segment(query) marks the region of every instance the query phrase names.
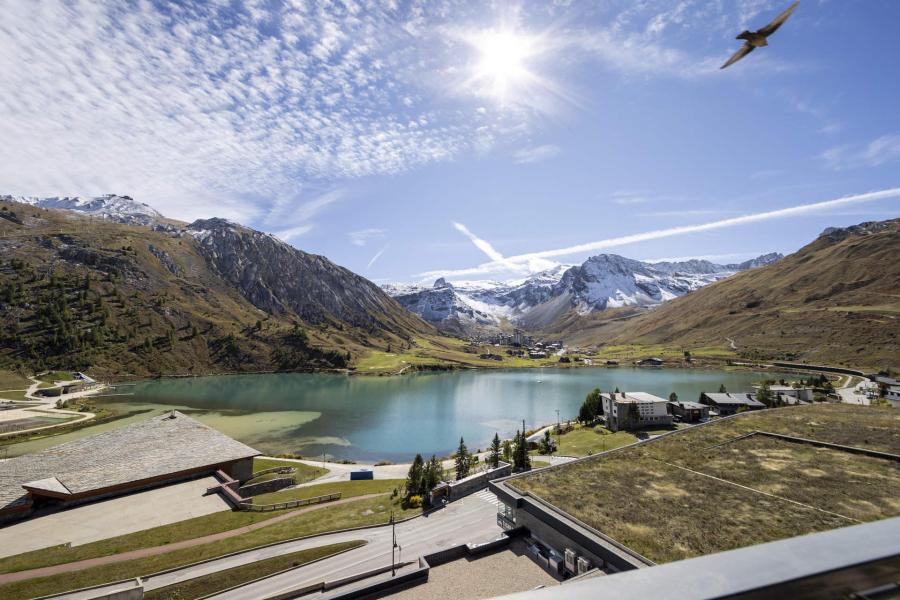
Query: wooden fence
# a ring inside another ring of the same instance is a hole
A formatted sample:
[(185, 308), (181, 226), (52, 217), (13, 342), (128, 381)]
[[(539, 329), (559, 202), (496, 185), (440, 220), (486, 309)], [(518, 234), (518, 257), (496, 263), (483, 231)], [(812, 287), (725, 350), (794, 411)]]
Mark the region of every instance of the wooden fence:
[(253, 504), (248, 502), (242, 502), (240, 505), (241, 510), (257, 512), (264, 512), (285, 509), (334, 501), (341, 498), (341, 492), (332, 494), (314, 497), (305, 499), (293, 500), (279, 503), (260, 505)]

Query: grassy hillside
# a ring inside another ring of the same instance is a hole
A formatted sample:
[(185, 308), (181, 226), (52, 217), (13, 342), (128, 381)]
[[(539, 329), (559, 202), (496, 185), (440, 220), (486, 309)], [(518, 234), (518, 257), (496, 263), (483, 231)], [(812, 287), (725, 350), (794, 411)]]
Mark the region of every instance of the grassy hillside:
[(660, 344), (687, 348), (732, 346), (738, 356), (762, 360), (785, 359), (836, 364), (872, 369), (896, 366), (898, 361), (897, 343), (900, 329), (900, 219), (830, 231), (795, 253), (774, 264), (738, 274), (667, 303), (643, 315), (607, 324), (595, 330), (595, 342), (618, 344)]
[(376, 329), (348, 326), (336, 319), (317, 319), (315, 325), (286, 310), (266, 312), (253, 305), (240, 291), (211, 271), (193, 236), (85, 217), (68, 211), (46, 210), (9, 202), (0, 202), (0, 368), (33, 372), (46, 369), (88, 369), (96, 377), (133, 376), (346, 367), (373, 349), (397, 348), (407, 340), (401, 335)]

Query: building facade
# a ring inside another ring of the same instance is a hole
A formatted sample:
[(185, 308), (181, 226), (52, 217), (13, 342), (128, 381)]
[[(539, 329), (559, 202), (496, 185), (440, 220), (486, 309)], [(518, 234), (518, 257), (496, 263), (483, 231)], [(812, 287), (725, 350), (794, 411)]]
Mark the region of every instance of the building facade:
[(611, 431), (639, 429), (646, 427), (666, 427), (671, 426), (673, 419), (668, 410), (668, 400), (644, 392), (614, 393), (601, 393), (601, 400), (607, 427)]

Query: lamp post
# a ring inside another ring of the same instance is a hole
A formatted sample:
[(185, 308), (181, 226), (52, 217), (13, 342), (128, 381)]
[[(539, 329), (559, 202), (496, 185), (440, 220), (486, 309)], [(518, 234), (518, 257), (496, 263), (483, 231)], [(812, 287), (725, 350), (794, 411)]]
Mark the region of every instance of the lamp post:
[(396, 536), (395, 521), (394, 514), (392, 510), (390, 520), (392, 528), (392, 562), (391, 569), (392, 577), (394, 577), (396, 572), (395, 563), (395, 548), (397, 548)]

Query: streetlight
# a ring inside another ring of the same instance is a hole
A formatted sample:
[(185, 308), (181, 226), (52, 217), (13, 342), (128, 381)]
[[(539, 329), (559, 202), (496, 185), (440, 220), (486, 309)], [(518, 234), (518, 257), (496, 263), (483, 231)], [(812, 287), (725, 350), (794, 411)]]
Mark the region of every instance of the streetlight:
[(396, 539), (396, 535), (395, 520), (393, 511), (391, 511), (390, 521), (392, 528), (392, 563), (391, 567), (392, 577), (394, 577), (396, 572), (395, 561), (395, 548), (399, 548)]

